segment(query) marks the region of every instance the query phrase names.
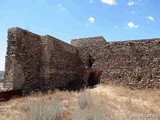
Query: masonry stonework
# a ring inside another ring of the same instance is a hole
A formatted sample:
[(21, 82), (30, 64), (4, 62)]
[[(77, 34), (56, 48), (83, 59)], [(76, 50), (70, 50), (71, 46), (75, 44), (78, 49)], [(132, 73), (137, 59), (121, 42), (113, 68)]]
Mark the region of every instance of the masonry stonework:
[(103, 41), (103, 37), (95, 37), (93, 38), (88, 38), (78, 39), (72, 40), (72, 45), (73, 45), (79, 49), (82, 53), (82, 59), (83, 59), (85, 55), (89, 54), (94, 58), (94, 62), (92, 66), (93, 71), (94, 70), (99, 70), (103, 71), (100, 80), (101, 83), (110, 84), (108, 83), (119, 85), (127, 86), (134, 89), (136, 88), (141, 89), (145, 88), (160, 89), (160, 39), (138, 40), (134, 41), (114, 42), (106, 43), (108, 42)]
[(127, 86), (134, 89), (142, 89), (147, 88), (156, 89), (160, 89), (160, 39), (139, 40), (135, 41), (113, 42), (108, 42), (102, 37), (93, 37), (89, 38), (77, 39), (72, 40), (71, 45), (49, 35), (41, 36), (19, 28), (11, 28), (8, 32), (8, 44), (6, 60), (5, 69), (5, 78), (4, 87), (10, 90), (15, 89), (21, 89), (26, 91), (35, 90), (46, 90), (59, 88), (62, 89), (72, 89), (76, 90), (86, 85), (94, 85), (99, 83), (112, 84)]
[[(18, 28), (13, 28), (8, 30), (8, 44), (6, 60), (5, 76), (5, 80), (4, 87), (11, 89), (23, 89), (27, 91), (33, 90), (37, 89), (44, 90), (59, 88), (71, 87), (75, 84), (78, 86), (84, 84), (83, 81), (84, 68), (82, 60), (79, 57), (78, 53), (77, 48), (76, 48), (53, 37), (46, 35), (48, 36), (40, 36), (22, 29)], [(76, 84), (75, 80), (79, 81), (78, 85)]]

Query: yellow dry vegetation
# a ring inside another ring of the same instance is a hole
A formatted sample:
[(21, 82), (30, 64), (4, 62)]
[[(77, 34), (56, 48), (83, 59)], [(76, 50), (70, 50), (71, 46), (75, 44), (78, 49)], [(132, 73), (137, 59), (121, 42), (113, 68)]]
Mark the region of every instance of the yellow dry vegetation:
[[(160, 114), (160, 91), (147, 90), (132, 90), (124, 87), (111, 85), (103, 85), (101, 84), (92, 89), (86, 89), (79, 92), (59, 91), (57, 90), (53, 92), (49, 92), (45, 95), (38, 93), (33, 93), (26, 97), (13, 99), (7, 102), (0, 102), (0, 120), (138, 120), (144, 119), (151, 120), (159, 120), (160, 118), (156, 118), (156, 115)], [(152, 116), (145, 118), (138, 118), (131, 116), (135, 114), (155, 115), (154, 118)]]

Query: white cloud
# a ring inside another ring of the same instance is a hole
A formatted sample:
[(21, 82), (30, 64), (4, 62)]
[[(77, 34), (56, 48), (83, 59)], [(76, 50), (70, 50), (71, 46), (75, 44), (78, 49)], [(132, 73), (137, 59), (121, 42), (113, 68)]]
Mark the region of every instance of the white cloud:
[(112, 5), (116, 5), (117, 4), (116, 0), (101, 0), (101, 2), (107, 4)]
[(127, 4), (130, 6), (134, 5), (136, 3), (134, 1), (130, 0), (129, 1)]
[(93, 0), (90, 0), (90, 3), (93, 3)]
[(128, 27), (133, 28), (139, 28), (139, 26), (134, 24), (133, 22), (129, 22), (128, 25)]
[(62, 7), (62, 5), (60, 4), (57, 5), (60, 7)]
[(90, 23), (94, 23), (95, 21), (96, 20), (92, 17), (91, 16), (88, 20)]
[(151, 21), (154, 21), (154, 17), (151, 16), (147, 16), (146, 18)]
[(63, 4), (58, 4), (58, 7), (62, 10), (66, 10), (66, 8), (61, 5)]

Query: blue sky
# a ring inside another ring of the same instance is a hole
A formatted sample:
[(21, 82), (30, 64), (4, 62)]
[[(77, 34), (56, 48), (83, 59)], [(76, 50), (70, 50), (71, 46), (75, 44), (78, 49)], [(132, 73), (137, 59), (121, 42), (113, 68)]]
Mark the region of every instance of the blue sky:
[(104, 36), (107, 41), (118, 41), (134, 39), (153, 38), (160, 38), (160, 0), (0, 0), (0, 53), (0, 70), (4, 70), (4, 67), (7, 44), (7, 32), (8, 28), (15, 27), (17, 26), (35, 33), (42, 35), (48, 34), (52, 36), (56, 37), (70, 44), (71, 39), (78, 38), (94, 36)]

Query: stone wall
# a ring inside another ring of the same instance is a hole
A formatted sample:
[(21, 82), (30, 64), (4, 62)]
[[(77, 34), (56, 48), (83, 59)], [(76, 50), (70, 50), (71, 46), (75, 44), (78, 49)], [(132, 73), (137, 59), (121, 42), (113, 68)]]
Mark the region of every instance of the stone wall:
[(56, 88), (60, 88), (62, 89), (67, 87), (67, 89), (79, 89), (83, 83), (84, 82), (83, 79), (85, 71), (85, 69), (82, 61), (79, 56), (79, 54), (77, 48), (74, 47), (53, 37), (47, 35), (42, 37), (42, 49), (43, 47), (42, 59), (40, 75), (41, 78), (45, 79), (45, 83), (47, 86), (47, 87), (55, 89)]
[(8, 30), (8, 44), (6, 60), (5, 69), (5, 78), (4, 87), (10, 90), (17, 89), (21, 89), (26, 92), (33, 90), (40, 90), (45, 91), (50, 89), (54, 89), (58, 88), (63, 89), (70, 89), (75, 90), (79, 89), (84, 85), (94, 85), (99, 83), (112, 84), (127, 86), (134, 89), (134, 88), (141, 89), (143, 88), (160, 89), (160, 39), (140, 40), (135, 41), (113, 42), (108, 42), (102, 37), (96, 37), (77, 39), (71, 41), (72, 46), (58, 39), (48, 35), (44, 36), (41, 36), (19, 28), (13, 28)]
[(87, 68), (90, 68), (91, 66), (89, 62), (90, 60), (88, 59), (97, 59), (97, 52), (98, 54), (102, 52), (100, 51), (103, 50), (104, 45), (107, 43), (105, 39), (101, 36), (98, 37), (93, 37), (87, 38), (75, 39), (71, 41), (71, 44), (74, 46), (78, 48), (80, 56), (84, 63)]
[(8, 30), (8, 44), (6, 60), (5, 71), (5, 78), (4, 87), (10, 89), (23, 89), (27, 91), (38, 89), (43, 90), (68, 87), (73, 86), (72, 83), (75, 84), (73, 81), (78, 80), (82, 83), (83, 83), (82, 78), (83, 80), (84, 67), (82, 62), (78, 54), (77, 48), (74, 47), (57, 39), (50, 36), (40, 36), (22, 29), (18, 28), (13, 28)]
[[(115, 42), (108, 43), (104, 41), (103, 42), (101, 37), (97, 37), (99, 38), (89, 38), (77, 40), (72, 40), (72, 45), (76, 46), (82, 53), (82, 57), (89, 54), (94, 58), (94, 61), (91, 67), (92, 70), (102, 71), (102, 75), (100, 77), (100, 82), (103, 83), (110, 84), (108, 83), (119, 85), (128, 86), (133, 89), (136, 88), (140, 89), (145, 88), (160, 89), (160, 39), (140, 40), (135, 41)], [(96, 39), (95, 41), (93, 40)]]
[(4, 79), (4, 71), (0, 71), (0, 81), (1, 83)]
[(39, 77), (39, 73), (41, 64), (41, 56), (42, 52), (41, 43), (41, 36), (34, 34), (25, 30), (23, 30), (19, 28), (13, 28), (8, 30), (8, 44), (6, 61), (5, 74), (5, 81), (4, 86), (10, 89), (19, 89), (29, 84), (31, 85), (29, 86), (38, 86), (39, 82), (38, 78), (36, 77)]

